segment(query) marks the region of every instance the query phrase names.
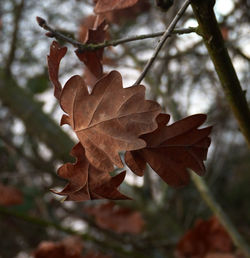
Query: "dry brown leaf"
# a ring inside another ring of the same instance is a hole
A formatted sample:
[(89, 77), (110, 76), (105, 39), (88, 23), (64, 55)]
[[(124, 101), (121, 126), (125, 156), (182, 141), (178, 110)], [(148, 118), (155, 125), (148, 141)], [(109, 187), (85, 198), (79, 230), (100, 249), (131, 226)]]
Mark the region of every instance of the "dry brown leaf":
[(130, 22), (136, 19), (140, 14), (144, 13), (149, 10), (151, 6), (149, 1), (147, 0), (138, 0), (136, 4), (130, 7), (123, 9), (116, 10), (108, 12), (102, 13), (103, 16), (108, 23), (115, 24), (113, 23), (118, 24), (120, 25), (126, 22)]
[(19, 189), (9, 186), (7, 186), (0, 184), (0, 205), (6, 206), (17, 205), (21, 204), (23, 201), (23, 195)]
[(69, 182), (62, 191), (58, 192), (54, 190), (51, 190), (55, 193), (61, 195), (66, 196), (66, 200), (75, 201), (83, 201), (93, 199), (103, 199), (105, 198), (114, 200), (121, 199), (130, 199), (119, 192), (116, 188), (123, 182), (125, 175), (125, 171), (113, 177), (112, 177), (106, 172), (98, 170), (90, 164), (86, 158), (84, 149), (80, 143), (76, 144), (71, 151), (72, 156), (76, 156), (77, 160), (75, 164), (67, 163), (60, 167), (57, 172), (59, 176), (70, 181)]
[(124, 167), (118, 152), (123, 151), (129, 151), (144, 148), (146, 144), (144, 140), (139, 138), (140, 135), (154, 131), (158, 127), (155, 119), (160, 112), (161, 108), (155, 101), (145, 100), (145, 87), (141, 85), (134, 86), (127, 88), (123, 88), (121, 75), (117, 71), (113, 71), (98, 81), (95, 85), (90, 95), (87, 88), (81, 76), (74, 76), (68, 81), (63, 89), (60, 100), (61, 107), (69, 116), (63, 115), (61, 124), (68, 124), (73, 128), (85, 150), (87, 158), (91, 164), (100, 170), (108, 172), (112, 171), (115, 165), (119, 167)]
[(136, 4), (138, 0), (98, 0), (98, 1), (94, 9), (95, 13), (103, 13), (112, 11), (126, 8), (130, 7)]
[[(106, 31), (107, 29), (107, 25), (105, 21), (99, 16), (95, 16), (97, 17), (89, 18), (90, 21), (87, 20), (87, 24), (86, 26), (82, 25), (79, 37), (80, 36), (81, 40), (83, 40), (83, 43), (88, 44), (92, 43), (95, 44), (104, 42), (105, 39), (107, 39), (107, 35)], [(92, 86), (93, 85), (93, 81), (95, 82), (103, 76), (103, 67), (102, 63), (103, 55), (103, 49), (93, 50), (95, 51), (89, 50), (81, 50), (77, 49), (75, 52), (78, 57), (86, 66), (88, 70), (92, 75), (95, 79), (91, 81), (91, 84), (87, 83)], [(87, 27), (91, 26), (92, 24), (93, 28)]]
[(207, 255), (213, 253), (220, 253), (220, 254), (224, 253), (227, 255), (232, 252), (233, 246), (230, 237), (216, 217), (212, 217), (206, 221), (202, 220), (198, 220), (195, 224), (194, 228), (190, 230), (182, 237), (177, 246), (177, 250), (179, 257), (203, 258)]
[(129, 152), (126, 152), (125, 157), (125, 162), (134, 173), (140, 176), (143, 176), (147, 162), (155, 172), (167, 183), (172, 186), (179, 186), (186, 185), (189, 181), (189, 176), (187, 168), (194, 170), (197, 174), (201, 175), (205, 173), (205, 168), (203, 162), (206, 158), (208, 148), (210, 144), (210, 139), (208, 136), (213, 128), (209, 127), (202, 129), (197, 129), (206, 119), (206, 115), (202, 114), (193, 115), (179, 121), (169, 126), (166, 126), (170, 118), (170, 116), (166, 114), (161, 114), (157, 117), (158, 129), (151, 133), (142, 136), (141, 138), (147, 142), (147, 147), (143, 149)]
[(85, 211), (89, 214), (94, 216), (96, 221), (97, 225), (102, 228), (111, 230), (117, 233), (124, 233), (137, 234), (141, 233), (144, 227), (145, 223), (140, 213), (132, 210), (128, 208), (121, 207), (111, 202), (107, 203), (96, 206), (85, 208)]
[(50, 47), (50, 54), (47, 56), (48, 68), (49, 77), (54, 87), (54, 95), (58, 100), (60, 97), (60, 96), (62, 89), (61, 83), (59, 82), (58, 75), (59, 71), (59, 67), (61, 60), (65, 55), (67, 51), (67, 48), (65, 47), (60, 47), (58, 43), (55, 41), (53, 41)]

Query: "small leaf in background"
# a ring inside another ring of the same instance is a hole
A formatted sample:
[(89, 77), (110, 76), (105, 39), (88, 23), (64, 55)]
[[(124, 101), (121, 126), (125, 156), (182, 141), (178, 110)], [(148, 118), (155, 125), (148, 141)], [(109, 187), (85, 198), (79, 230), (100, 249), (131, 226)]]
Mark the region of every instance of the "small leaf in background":
[(114, 203), (111, 202), (103, 204), (89, 207), (84, 209), (88, 214), (94, 216), (95, 220), (99, 227), (111, 230), (117, 233), (124, 233), (137, 234), (141, 233), (144, 227), (145, 223), (141, 215), (138, 211), (134, 211), (129, 208), (120, 207)]
[(71, 154), (77, 158), (76, 164), (67, 163), (60, 167), (57, 172), (59, 176), (66, 179), (70, 181), (60, 193), (54, 190), (51, 191), (57, 194), (67, 196), (66, 200), (77, 201), (83, 201), (93, 199), (103, 199), (105, 198), (114, 200), (121, 199), (130, 199), (119, 192), (117, 188), (123, 181), (125, 176), (125, 172), (123, 172), (113, 177), (112, 177), (106, 172), (98, 170), (90, 164), (86, 158), (84, 149), (80, 143), (79, 143), (73, 147)]
[(69, 116), (63, 115), (61, 124), (69, 124), (77, 134), (78, 138), (85, 149), (86, 156), (90, 163), (98, 169), (103, 171), (110, 172), (114, 169), (114, 165), (122, 168), (123, 164), (119, 155), (120, 151), (136, 150), (146, 146), (145, 140), (139, 138), (140, 135), (151, 132), (157, 128), (157, 124), (155, 119), (160, 112), (161, 108), (155, 101), (145, 100), (145, 86), (138, 85), (127, 88), (123, 88), (121, 75), (116, 71), (112, 71), (96, 83), (90, 95), (87, 88), (81, 76), (74, 76), (69, 79), (63, 89), (60, 100), (61, 107)]
[(178, 257), (183, 258), (187, 257), (194, 258), (198, 258), (211, 257), (208, 255), (213, 255), (211, 256), (215, 258), (214, 253), (219, 253), (227, 255), (233, 251), (233, 245), (230, 237), (226, 231), (220, 223), (216, 217), (211, 217), (208, 221), (202, 220), (198, 220), (193, 228), (188, 231), (180, 240), (177, 246)]
[(127, 8), (132, 6), (136, 4), (138, 0), (98, 0), (96, 5), (94, 9), (95, 13), (101, 13), (108, 12), (121, 9)]
[(67, 51), (67, 48), (65, 47), (60, 47), (58, 43), (55, 41), (53, 41), (50, 47), (50, 53), (47, 57), (48, 65), (48, 71), (50, 80), (53, 84), (54, 88), (54, 95), (58, 100), (60, 97), (60, 96), (62, 88), (61, 84), (58, 79), (59, 67), (61, 60), (65, 55)]
[(5, 206), (9, 206), (22, 204), (23, 202), (23, 195), (21, 191), (16, 188), (15, 188), (11, 186), (7, 186), (3, 185), (0, 182), (0, 205)]
[(202, 114), (193, 115), (176, 122), (170, 126), (166, 126), (170, 118), (170, 116), (166, 114), (161, 114), (157, 117), (158, 127), (154, 132), (140, 136), (147, 144), (146, 148), (125, 153), (125, 162), (133, 172), (139, 176), (143, 176), (147, 162), (155, 172), (168, 184), (172, 186), (181, 186), (186, 185), (189, 181), (189, 176), (187, 168), (194, 170), (198, 175), (203, 175), (205, 171), (203, 160), (206, 160), (207, 152), (210, 142), (210, 138), (207, 136), (210, 134), (212, 127), (209, 127), (201, 129), (196, 129), (206, 121), (206, 115)]
[(83, 245), (81, 239), (77, 237), (68, 237), (59, 242), (45, 241), (41, 242), (33, 254), (34, 258), (82, 258), (84, 257), (80, 254), (82, 253)]

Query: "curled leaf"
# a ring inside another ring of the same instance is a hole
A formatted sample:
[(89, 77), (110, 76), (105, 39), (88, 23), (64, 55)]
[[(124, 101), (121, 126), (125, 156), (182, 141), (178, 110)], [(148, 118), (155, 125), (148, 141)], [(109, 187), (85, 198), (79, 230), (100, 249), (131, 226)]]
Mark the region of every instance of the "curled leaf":
[(83, 201), (93, 199), (104, 199), (104, 198), (116, 200), (119, 199), (130, 199), (119, 192), (116, 188), (123, 182), (125, 175), (125, 171), (113, 177), (110, 176), (109, 173), (103, 172), (105, 171), (98, 170), (89, 163), (85, 155), (84, 147), (79, 143), (73, 147), (71, 154), (77, 158), (77, 160), (75, 164), (67, 163), (60, 167), (57, 172), (59, 176), (66, 179), (70, 181), (60, 193), (54, 190), (51, 191), (55, 193), (61, 195), (66, 196), (66, 200), (77, 201)]
[(113, 71), (98, 81), (95, 85), (90, 95), (87, 88), (81, 76), (74, 76), (68, 81), (63, 89), (60, 100), (61, 107), (68, 115), (64, 115), (60, 124), (68, 124), (73, 128), (85, 150), (87, 158), (92, 165), (101, 170), (108, 172), (112, 171), (115, 165), (119, 167), (124, 167), (119, 155), (119, 151), (127, 151), (140, 149), (146, 146), (145, 140), (139, 138), (140, 135), (154, 131), (158, 127), (155, 119), (160, 112), (161, 108), (157, 103), (153, 101), (145, 100), (145, 87), (141, 85), (134, 86), (127, 88), (123, 88), (121, 75), (117, 71)]
[[(104, 42), (107, 36), (106, 29), (107, 31), (107, 25), (105, 21), (98, 16), (92, 18), (92, 16), (91, 15), (91, 19), (87, 20), (87, 24), (81, 26), (80, 35), (81, 40), (86, 44), (91, 44), (91, 43), (95, 44)], [(93, 85), (93, 81), (95, 82), (103, 76), (103, 67), (102, 63), (103, 55), (103, 49), (91, 50), (81, 50), (77, 49), (75, 52), (79, 59), (85, 64), (87, 69), (92, 75), (95, 79), (92, 78), (91, 83), (91, 85)], [(94, 27), (89, 27), (89, 26), (93, 26)]]
[(166, 114), (161, 114), (157, 117), (158, 127), (154, 132), (141, 136), (142, 139), (146, 141), (147, 145), (146, 148), (125, 153), (125, 162), (134, 173), (140, 176), (143, 176), (147, 162), (155, 172), (167, 183), (172, 186), (179, 186), (186, 185), (189, 181), (189, 176), (187, 168), (194, 170), (198, 175), (203, 175), (205, 171), (203, 160), (206, 160), (207, 152), (210, 142), (210, 138), (207, 136), (210, 134), (212, 127), (209, 127), (201, 129), (197, 129), (200, 125), (204, 123), (206, 119), (206, 115), (202, 114), (193, 115), (179, 121), (169, 126), (166, 126), (170, 118), (170, 116)]
[(60, 97), (60, 96), (62, 89), (61, 83), (59, 82), (58, 75), (59, 71), (59, 67), (61, 60), (65, 55), (67, 51), (67, 48), (65, 47), (60, 47), (60, 45), (55, 41), (53, 41), (50, 47), (50, 54), (47, 56), (48, 68), (49, 77), (54, 87), (54, 95), (58, 100)]

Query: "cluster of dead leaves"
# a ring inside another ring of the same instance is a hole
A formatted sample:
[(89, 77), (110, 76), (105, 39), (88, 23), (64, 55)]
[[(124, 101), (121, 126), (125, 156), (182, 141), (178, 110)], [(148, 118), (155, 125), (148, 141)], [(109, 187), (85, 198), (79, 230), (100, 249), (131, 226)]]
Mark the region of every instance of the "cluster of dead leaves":
[(141, 233), (144, 227), (145, 223), (141, 215), (138, 211), (134, 211), (129, 208), (125, 207), (121, 207), (117, 205), (112, 202), (109, 202), (104, 204), (87, 207), (83, 210), (88, 214), (93, 216), (97, 225), (101, 228), (111, 230), (119, 234), (126, 233), (133, 234), (137, 234)]
[[(200, 175), (204, 174), (205, 170), (203, 162), (206, 158), (210, 140), (209, 136), (212, 127), (197, 129), (206, 121), (206, 115), (202, 114), (190, 116), (171, 125), (167, 125), (171, 116), (161, 113), (161, 107), (157, 102), (145, 99), (145, 87), (141, 85), (135, 85), (127, 88), (123, 88), (122, 76), (116, 70), (104, 75), (102, 66), (103, 56), (103, 49), (91, 50), (76, 50), (77, 57), (87, 66), (88, 76), (83, 77), (76, 75), (70, 78), (62, 89), (58, 77), (59, 65), (67, 50), (65, 47), (61, 47), (54, 41), (51, 46), (48, 58), (48, 66), (50, 79), (54, 86), (54, 95), (59, 101), (61, 107), (65, 113), (61, 120), (61, 125), (68, 124), (74, 130), (80, 142), (73, 147), (71, 154), (77, 159), (74, 164), (66, 163), (58, 169), (58, 175), (68, 180), (68, 185), (60, 192), (55, 193), (66, 196), (66, 200), (80, 201), (105, 198), (115, 200), (129, 198), (117, 191), (125, 176), (125, 171), (113, 177), (109, 176), (115, 167), (124, 168), (119, 152), (125, 152), (125, 162), (136, 175), (143, 177), (147, 162), (151, 167), (166, 183), (172, 186), (181, 186), (187, 184), (189, 180), (188, 167)], [(85, 25), (81, 31), (81, 38), (84, 43), (100, 43), (106, 40), (107, 34), (106, 22), (99, 16), (94, 16), (87, 19)], [(96, 2), (95, 13), (104, 13), (133, 6), (139, 1), (111, 0), (113, 1), (100, 0)]]
[(84, 255), (82, 255), (83, 249), (84, 247), (82, 242), (80, 238), (76, 237), (68, 237), (59, 242), (47, 241), (42, 241), (34, 252), (33, 255), (34, 258), (109, 258), (111, 257), (91, 250), (89, 251)]
[(6, 186), (2, 184), (0, 184), (0, 205), (5, 206), (18, 205), (22, 203), (23, 201), (23, 195), (21, 191), (16, 188), (10, 186)]
[(208, 220), (200, 220), (196, 221), (194, 228), (190, 230), (182, 237), (177, 246), (177, 257), (180, 258), (235, 258), (240, 257), (233, 254), (233, 245), (232, 241), (230, 237), (224, 228), (220, 223), (216, 217), (212, 217)]
[[(99, 1), (94, 1), (96, 5), (94, 9), (95, 15), (91, 15), (83, 19), (80, 25), (79, 30), (78, 37), (81, 42), (85, 44), (95, 44), (102, 43), (110, 38), (108, 31), (108, 24), (112, 24), (116, 23), (120, 24), (124, 20), (130, 20), (135, 17), (139, 14), (149, 9), (150, 5), (148, 1), (142, 0), (129, 0), (131, 1), (115, 0), (97, 0)], [(83, 76), (85, 81), (88, 86), (93, 87), (96, 81), (101, 78), (104, 74), (103, 69), (103, 64), (114, 64), (115, 62), (109, 58), (103, 56), (103, 48), (91, 51), (80, 50), (76, 50), (76, 54), (81, 61), (85, 64), (84, 74)]]

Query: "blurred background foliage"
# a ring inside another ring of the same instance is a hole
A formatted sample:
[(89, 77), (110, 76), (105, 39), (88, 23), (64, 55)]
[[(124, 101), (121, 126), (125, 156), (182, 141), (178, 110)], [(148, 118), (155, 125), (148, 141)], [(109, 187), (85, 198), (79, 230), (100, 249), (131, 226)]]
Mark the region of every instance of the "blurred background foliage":
[[(56, 168), (64, 162), (71, 160), (69, 152), (75, 140), (66, 127), (60, 128), (59, 123), (61, 112), (48, 79), (46, 59), (51, 41), (36, 24), (35, 17), (40, 16), (46, 19), (50, 25), (73, 37), (77, 38), (83, 20), (93, 12), (94, 3), (90, 0), (46, 0), (42, 1), (26, 0), (0, 1), (0, 186), (15, 187), (19, 192), (11, 192), (4, 198), (18, 196), (14, 203), (4, 200), (0, 203), (0, 257), (29, 257), (42, 240), (60, 241), (69, 234), (84, 234), (84, 250), (95, 249), (116, 257), (144, 257), (135, 255), (144, 248), (147, 253), (146, 257), (174, 257), (176, 245), (185, 232), (192, 227), (198, 218), (208, 219), (212, 213), (202, 199), (193, 183), (181, 189), (170, 188), (155, 174), (148, 171), (144, 178), (136, 178), (128, 171), (126, 184), (122, 185), (122, 191), (132, 197), (133, 201), (116, 202), (121, 206), (140, 212), (145, 224), (141, 233), (134, 235), (117, 233), (105, 230), (84, 211), (85, 207), (104, 202), (100, 201), (82, 203), (60, 202), (48, 189), (66, 184), (56, 176)], [(194, 33), (172, 37), (163, 49), (153, 67), (144, 80), (149, 98), (157, 100), (166, 112), (172, 115), (172, 122), (195, 113), (208, 113), (208, 125), (213, 125), (212, 142), (206, 164), (207, 172), (205, 179), (213, 194), (246, 240), (250, 241), (250, 207), (249, 203), (250, 191), (250, 164), (249, 151), (226, 101), (213, 66), (200, 37)], [(229, 52), (247, 98), (250, 99), (249, 83), (250, 73), (250, 27), (250, 2), (246, 0), (234, 0), (228, 1), (218, 0), (215, 7), (217, 17)], [(182, 1), (176, 1), (168, 12), (163, 12), (155, 6), (154, 1), (140, 0), (136, 8), (113, 14), (108, 17), (110, 39), (117, 39), (129, 36), (162, 31), (175, 15)], [(145, 63), (152, 53), (158, 39), (148, 39), (129, 43), (110, 48), (105, 53), (106, 61), (104, 67), (105, 73), (115, 68), (123, 74), (125, 86), (132, 85), (139, 75)], [(83, 74), (84, 66), (76, 57), (72, 46), (68, 46), (68, 52), (61, 64), (61, 81), (65, 82), (71, 74)], [(197, 26), (190, 7), (178, 24), (179, 28)], [(127, 256), (118, 248), (114, 248), (113, 243), (131, 253)], [(7, 214), (4, 206), (17, 203), (8, 208)], [(0, 190), (0, 198), (4, 196), (4, 191)], [(33, 222), (30, 217), (41, 219)], [(69, 226), (74, 232), (66, 231)], [(87, 257), (98, 257), (93, 254)]]

